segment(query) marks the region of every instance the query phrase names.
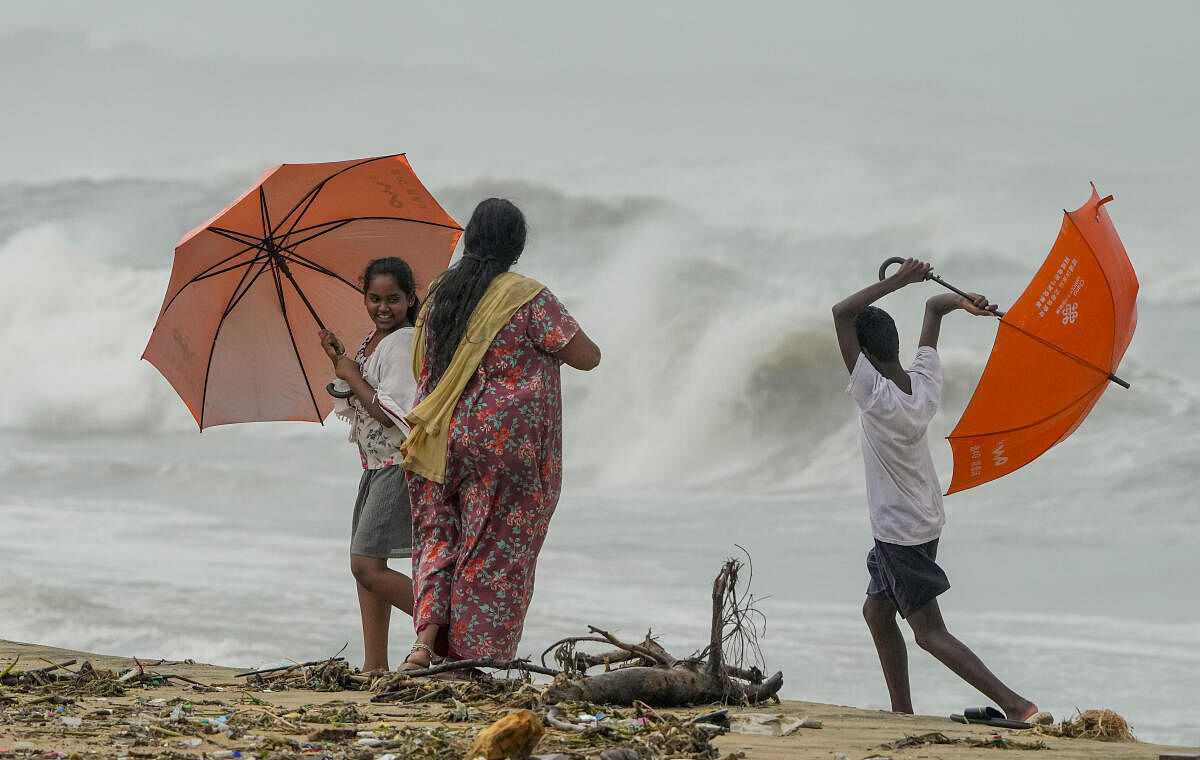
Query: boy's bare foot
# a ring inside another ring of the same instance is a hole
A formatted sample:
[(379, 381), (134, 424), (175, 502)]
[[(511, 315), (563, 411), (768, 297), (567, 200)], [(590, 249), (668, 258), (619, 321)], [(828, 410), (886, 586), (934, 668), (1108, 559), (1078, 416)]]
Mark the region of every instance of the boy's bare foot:
[(1011, 705), (1002, 705), (1001, 708), (1009, 719), (1027, 722), (1035, 715), (1039, 712), (1037, 705), (1027, 700), (1022, 700)]

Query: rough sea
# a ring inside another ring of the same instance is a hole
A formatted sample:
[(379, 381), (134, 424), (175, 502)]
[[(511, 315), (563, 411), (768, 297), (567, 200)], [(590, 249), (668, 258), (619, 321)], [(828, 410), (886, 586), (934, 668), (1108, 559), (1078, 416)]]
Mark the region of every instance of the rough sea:
[[(954, 585), (940, 602), (948, 624), (1005, 682), (1060, 718), (1091, 707), (1116, 709), (1143, 740), (1200, 746), (1200, 717), (1193, 708), (1200, 657), (1200, 474), (1200, 266), (1193, 198), (1197, 159), (1180, 158), (1195, 132), (1166, 120), (1173, 108), (1194, 114), (1192, 93), (1135, 93), (1082, 110), (1086, 102), (907, 82), (843, 88), (820, 109), (804, 106), (824, 93), (814, 77), (775, 77), (750, 84), (665, 76), (652, 82), (599, 81), (585, 91), (547, 78), (528, 85), (562, 110), (535, 116), (495, 94), (495, 80), (466, 78), (453, 98), (429, 84), (426, 95), (446, 110), (461, 96), (512, 109), (511, 140), (484, 145), (461, 117), (436, 130), (427, 112), (409, 129), (398, 104), (390, 138), (332, 141), (310, 124), (276, 146), (219, 150), (219, 140), (193, 124), (187, 151), (158, 132), (149, 154), (123, 133), (107, 158), (85, 151), (47, 167), (27, 157), (52, 141), (30, 135), (0, 185), (0, 637), (100, 652), (252, 666), (325, 657), (343, 648), (352, 663), (361, 662), (360, 628), (346, 552), (359, 461), (340, 422), (257, 424), (197, 430), (181, 401), (141, 355), (161, 302), (176, 240), (238, 195), (267, 165), (407, 151), (418, 174), (460, 222), (484, 196), (509, 196), (526, 211), (532, 238), (518, 270), (550, 285), (604, 351), (603, 364), (591, 374), (564, 370), (566, 484), (542, 558), (520, 653), (536, 656), (553, 641), (596, 625), (633, 639), (650, 629), (670, 651), (688, 655), (706, 642), (710, 585), (724, 557), (750, 555), (767, 669), (784, 671), (783, 697), (884, 709), (888, 697), (860, 610), (870, 543), (855, 417), (829, 316), (830, 305), (872, 279), (881, 260), (893, 255), (929, 258), (946, 279), (1009, 305), (1041, 263), (1058, 233), (1062, 209), (1081, 206), (1095, 180), (1140, 277), (1139, 328), (1119, 372), (1133, 388), (1111, 387), (1075, 435), (1023, 471), (949, 498), (939, 558)], [(965, 406), (991, 347), (995, 323), (958, 314), (947, 317), (941, 341), (948, 385), (929, 439), (945, 486), (951, 459), (944, 438)], [(910, 642), (914, 703), (921, 714), (948, 714), (984, 699)], [(905, 356), (913, 353), (927, 286), (909, 288), (881, 304), (897, 317)], [(401, 616), (393, 619), (392, 661), (400, 662), (411, 638)], [(109, 55), (110, 77), (143, 70), (126, 51)], [(634, 139), (631, 113), (653, 137)], [(40, 53), (31, 46), (20, 61), (36, 67)], [(248, 103), (249, 83), (229, 97)]]

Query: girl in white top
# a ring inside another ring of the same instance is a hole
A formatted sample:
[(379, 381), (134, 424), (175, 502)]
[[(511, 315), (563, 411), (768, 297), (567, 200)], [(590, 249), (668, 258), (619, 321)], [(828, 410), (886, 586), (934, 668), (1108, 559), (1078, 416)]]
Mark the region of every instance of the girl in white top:
[(391, 257), (371, 261), (364, 274), (364, 305), (376, 328), (364, 339), (355, 357), (350, 359), (338, 337), (326, 329), (320, 332), (321, 345), (330, 359), (340, 383), (331, 384), (329, 391), (335, 396), (335, 413), (350, 423), (350, 440), (358, 446), (363, 468), (352, 521), (351, 570), (356, 580), (362, 622), (365, 654), (363, 672), (388, 670), (387, 640), (392, 607), (412, 615), (413, 597), (411, 578), (388, 567), (387, 559), (412, 557), (411, 514), (400, 446), (404, 441), (408, 427), (403, 418), (412, 405), (416, 389), (411, 367), (412, 326), (418, 307), (412, 270), (402, 259)]

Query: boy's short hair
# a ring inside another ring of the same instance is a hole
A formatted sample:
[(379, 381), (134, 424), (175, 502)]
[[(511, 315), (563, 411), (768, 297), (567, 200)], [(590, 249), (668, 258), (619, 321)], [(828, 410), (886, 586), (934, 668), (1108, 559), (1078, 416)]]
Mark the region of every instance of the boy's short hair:
[(899, 344), (898, 332), (893, 318), (885, 311), (875, 306), (869, 306), (855, 315), (854, 324), (858, 341), (861, 347), (874, 358), (881, 361), (898, 360)]

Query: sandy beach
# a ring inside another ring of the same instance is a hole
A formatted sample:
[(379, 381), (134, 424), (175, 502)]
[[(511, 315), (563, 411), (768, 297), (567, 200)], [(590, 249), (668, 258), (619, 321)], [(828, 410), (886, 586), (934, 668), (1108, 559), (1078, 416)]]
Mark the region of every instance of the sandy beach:
[[(12, 685), (0, 687), (0, 754), (16, 757), (182, 757), (203, 758), (261, 757), (460, 758), (463, 746), (481, 729), (516, 707), (465, 697), (455, 702), (463, 685), (425, 679), (409, 688), (427, 689), (431, 699), (375, 702), (371, 691), (288, 689), (238, 676), (239, 669), (227, 666), (104, 655), (0, 640), (0, 673), (36, 670), (71, 661), (63, 670), (78, 672), (86, 661), (99, 672), (147, 674), (146, 685), (124, 688), (124, 695), (90, 696), (80, 690)], [(785, 729), (804, 718), (804, 724), (781, 736), (730, 732), (713, 737), (707, 757), (779, 760), (786, 758), (914, 758), (990, 758), (999, 747), (998, 736), (1018, 751), (1049, 750), (1055, 758), (1123, 759), (1197, 756), (1200, 748), (1043, 736), (1031, 731), (1002, 731), (958, 724), (943, 716), (907, 716), (804, 701), (785, 701), (779, 704), (730, 710), (732, 717), (750, 714), (778, 716)], [(535, 755), (566, 753), (565, 757), (599, 757), (601, 751), (620, 745), (619, 739), (599, 739), (589, 746), (576, 735), (549, 728), (534, 751)], [(675, 722), (713, 711), (710, 706), (661, 712)], [(521, 692), (537, 716), (546, 715), (532, 688)], [(698, 752), (672, 752), (659, 757), (702, 757)], [(632, 715), (628, 707), (608, 711), (614, 717)], [(909, 737), (923, 737), (928, 741), (899, 746)]]

